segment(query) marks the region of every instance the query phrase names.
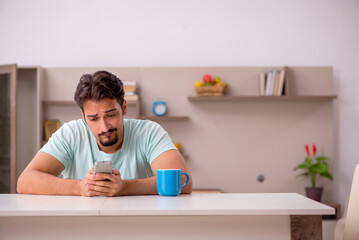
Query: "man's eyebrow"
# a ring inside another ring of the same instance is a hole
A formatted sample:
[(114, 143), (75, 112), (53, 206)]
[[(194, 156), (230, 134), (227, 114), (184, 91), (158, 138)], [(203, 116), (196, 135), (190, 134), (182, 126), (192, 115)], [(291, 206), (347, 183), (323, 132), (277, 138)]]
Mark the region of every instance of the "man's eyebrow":
[(118, 109), (114, 108), (106, 111), (104, 112), (106, 113), (110, 113), (108, 112), (116, 111)]
[(93, 115), (87, 115), (87, 117), (97, 117), (99, 115), (97, 114)]
[[(105, 113), (113, 112), (114, 111), (118, 111), (116, 110), (118, 109), (115, 108), (105, 111)], [(97, 114), (93, 115), (87, 115), (87, 117), (96, 117), (99, 115)]]

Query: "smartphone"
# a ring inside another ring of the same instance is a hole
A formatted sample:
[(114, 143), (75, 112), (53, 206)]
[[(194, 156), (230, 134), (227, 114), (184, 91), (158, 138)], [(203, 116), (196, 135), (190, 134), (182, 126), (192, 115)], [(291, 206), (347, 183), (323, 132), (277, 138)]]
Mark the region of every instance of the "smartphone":
[(112, 162), (110, 161), (99, 161), (95, 162), (94, 170), (94, 174), (99, 173), (112, 173)]

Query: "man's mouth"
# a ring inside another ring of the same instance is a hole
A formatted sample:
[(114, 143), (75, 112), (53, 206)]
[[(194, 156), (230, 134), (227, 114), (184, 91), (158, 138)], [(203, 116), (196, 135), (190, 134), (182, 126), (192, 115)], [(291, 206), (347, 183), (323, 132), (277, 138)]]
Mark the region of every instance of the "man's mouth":
[(106, 132), (102, 132), (99, 134), (98, 135), (99, 137), (103, 136), (106, 137), (110, 137), (111, 136), (113, 132), (117, 131), (116, 127), (115, 129), (111, 129)]

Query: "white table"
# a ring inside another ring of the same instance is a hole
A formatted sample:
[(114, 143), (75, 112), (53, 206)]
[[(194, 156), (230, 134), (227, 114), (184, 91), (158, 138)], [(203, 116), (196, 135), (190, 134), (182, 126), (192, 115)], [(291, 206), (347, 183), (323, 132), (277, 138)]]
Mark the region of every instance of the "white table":
[(0, 239), (126, 239), (259, 239), (298, 239), (304, 234), (312, 239), (321, 239), (322, 230), (321, 226), (321, 215), (329, 215), (334, 214), (335, 209), (294, 193), (278, 193), (276, 194), (203, 194), (181, 195), (177, 197), (145, 196), (133, 196), (108, 198), (103, 197), (47, 196), (32, 195), (0, 194)]

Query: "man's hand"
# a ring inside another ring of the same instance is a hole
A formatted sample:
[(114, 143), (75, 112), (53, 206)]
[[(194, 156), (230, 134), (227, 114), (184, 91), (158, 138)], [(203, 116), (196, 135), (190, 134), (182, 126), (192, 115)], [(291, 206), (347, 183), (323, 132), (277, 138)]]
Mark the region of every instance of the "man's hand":
[(121, 195), (121, 191), (122, 191), (124, 187), (124, 183), (122, 179), (119, 171), (115, 169), (112, 169), (112, 174), (106, 173), (97, 173), (95, 176), (93, 173), (93, 168), (89, 170), (89, 171), (81, 182), (80, 195), (85, 196), (112, 196)]

